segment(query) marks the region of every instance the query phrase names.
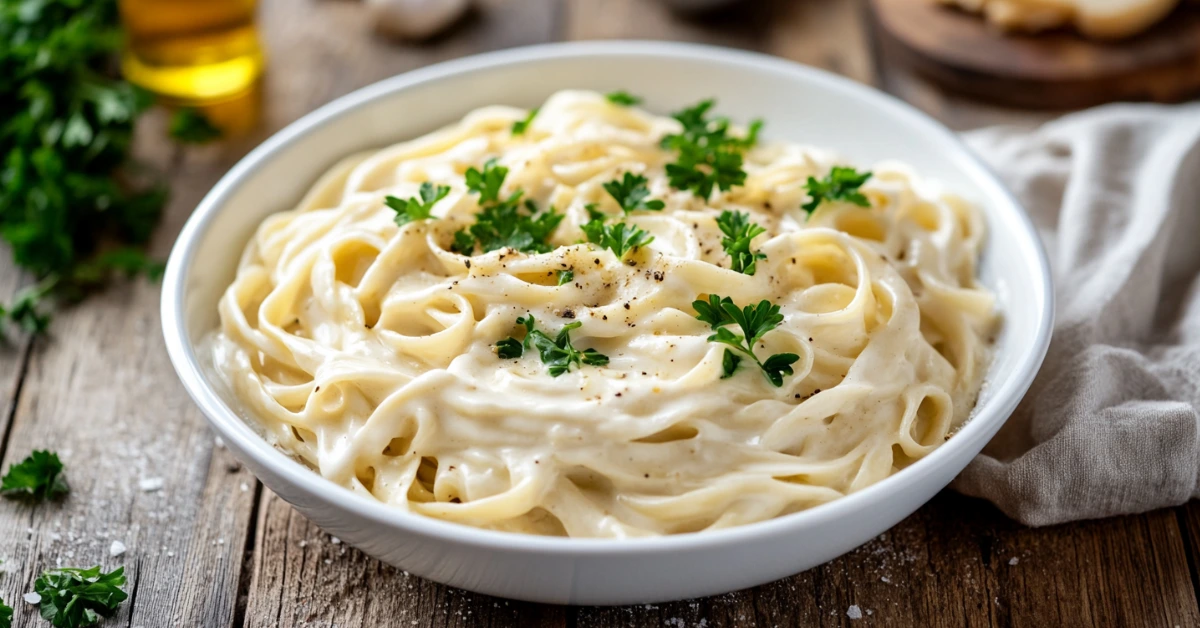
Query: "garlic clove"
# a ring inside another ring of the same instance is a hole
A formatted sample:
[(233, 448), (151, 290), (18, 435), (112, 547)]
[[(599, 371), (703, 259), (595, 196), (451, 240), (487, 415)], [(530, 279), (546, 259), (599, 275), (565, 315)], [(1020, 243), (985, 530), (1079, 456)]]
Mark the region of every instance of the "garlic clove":
[(470, 0), (366, 0), (367, 9), (377, 31), (387, 36), (412, 40), (424, 40), (438, 34), (454, 23), (466, 12), (470, 5)]

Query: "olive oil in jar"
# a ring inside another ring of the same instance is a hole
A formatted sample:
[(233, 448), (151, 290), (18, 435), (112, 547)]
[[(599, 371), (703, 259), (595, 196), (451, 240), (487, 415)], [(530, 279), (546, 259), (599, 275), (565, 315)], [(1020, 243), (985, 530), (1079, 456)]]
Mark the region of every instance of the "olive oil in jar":
[(203, 105), (238, 97), (251, 90), (262, 72), (264, 60), (255, 24), (255, 0), (120, 0), (119, 4), (128, 42), (122, 60), (122, 70), (126, 79), (176, 103), (190, 105)]

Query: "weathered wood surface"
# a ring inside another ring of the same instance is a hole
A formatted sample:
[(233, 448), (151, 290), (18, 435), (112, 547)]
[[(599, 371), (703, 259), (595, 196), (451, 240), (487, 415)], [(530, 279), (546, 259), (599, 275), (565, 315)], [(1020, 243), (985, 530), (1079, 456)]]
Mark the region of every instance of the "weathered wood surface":
[[(873, 625), (886, 626), (1196, 626), (1200, 506), (1036, 530), (1018, 526), (984, 503), (947, 492), (871, 544), (820, 568), (758, 588), (706, 599), (628, 608), (569, 608), (510, 602), (450, 589), (399, 572), (333, 540), (255, 482), (213, 438), (173, 375), (160, 342), (157, 286), (135, 283), (115, 288), (58, 317), (51, 336), (31, 343), (19, 338), (0, 352), (0, 462), (6, 467), (36, 448), (58, 448), (68, 463), (73, 492), (65, 502), (35, 507), (0, 502), (0, 596), (17, 608), (17, 627), (45, 625), (20, 598), (40, 570), (56, 564), (126, 566), (132, 598), (108, 625), (157, 627), (294, 626), (712, 626)], [(490, 0), (454, 32), (425, 46), (396, 46), (371, 37), (359, 3), (340, 0), (263, 0), (262, 22), (272, 61), (264, 86), (263, 121), (249, 136), (206, 148), (179, 150), (162, 139), (162, 117), (154, 116), (142, 128), (141, 155), (167, 168), (175, 195), (154, 247), (164, 255), (190, 210), (226, 169), (263, 137), (315, 107), (367, 83), (429, 63), (479, 51), (559, 39), (634, 38), (698, 41), (758, 50), (816, 65), (882, 86), (959, 129), (994, 122), (1030, 123), (1042, 117), (965, 102), (873, 62), (860, 4), (846, 0), (762, 0), (748, 13), (683, 22), (654, 0)], [(26, 279), (7, 266), (0, 266), (0, 297), (7, 297)], [(121, 557), (108, 555), (114, 539), (129, 547)], [(160, 478), (162, 489), (144, 491), (141, 482)], [(862, 614), (858, 621), (847, 616), (853, 606)]]

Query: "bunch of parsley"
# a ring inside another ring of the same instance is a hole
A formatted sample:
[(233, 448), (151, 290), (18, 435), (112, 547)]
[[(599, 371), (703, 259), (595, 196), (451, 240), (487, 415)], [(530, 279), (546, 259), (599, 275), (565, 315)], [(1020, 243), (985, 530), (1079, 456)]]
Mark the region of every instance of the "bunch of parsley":
[(159, 218), (167, 193), (162, 186), (145, 183), (129, 157), (135, 120), (153, 101), (147, 93), (115, 77), (113, 61), (121, 42), (115, 0), (1, 0), (0, 5), (0, 95), (0, 174), (0, 236), (10, 245), (14, 262), (39, 278), (39, 284), (21, 293), (13, 304), (0, 309), (0, 326), (6, 322), (34, 332), (44, 330), (48, 319), (38, 306), (49, 296), (73, 300), (108, 280), (113, 273), (154, 274), (161, 268), (136, 248), (148, 239)]

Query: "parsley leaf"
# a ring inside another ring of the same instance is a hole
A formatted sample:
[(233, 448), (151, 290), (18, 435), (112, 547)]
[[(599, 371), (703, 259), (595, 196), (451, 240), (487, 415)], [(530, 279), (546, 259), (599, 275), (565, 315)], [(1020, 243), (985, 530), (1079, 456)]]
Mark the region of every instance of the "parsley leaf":
[[(459, 247), (461, 252), (473, 251), (475, 243), (484, 253), (508, 247), (521, 252), (545, 253), (552, 249), (547, 241), (564, 217), (552, 207), (547, 211), (539, 212), (531, 201), (519, 203), (522, 192), (518, 190), (505, 201), (487, 206), (476, 217), (476, 222), (467, 229), (468, 236), (455, 235), (454, 247)], [(475, 240), (468, 248), (467, 243), (468, 238)]]
[(606, 183), (602, 186), (616, 201), (626, 214), (638, 210), (658, 211), (664, 209), (664, 202), (660, 200), (647, 200), (650, 194), (647, 185), (648, 181), (646, 177), (626, 172), (621, 180), (614, 180)]
[(429, 182), (423, 182), (419, 190), (419, 198), (401, 199), (390, 195), (385, 198), (385, 204), (397, 212), (395, 219), (396, 224), (402, 226), (412, 221), (428, 219), (431, 217), (431, 211), (436, 202), (448, 195), (451, 190), (449, 186), (441, 185), (435, 186)]
[(766, 229), (750, 221), (750, 217), (748, 213), (725, 210), (717, 219), (717, 223), (724, 236), (721, 243), (724, 249), (731, 258), (731, 267), (734, 271), (749, 275), (754, 275), (756, 271), (756, 262), (761, 259), (766, 259), (766, 255), (760, 252), (750, 250), (751, 242), (756, 236), (766, 233)]
[(40, 615), (57, 628), (76, 628), (95, 625), (103, 618), (114, 616), (119, 606), (128, 596), (121, 588), (126, 582), (122, 566), (108, 573), (102, 573), (100, 567), (96, 566), (88, 569), (72, 568), (51, 569), (43, 573), (34, 583), (34, 591), (41, 596)]
[[(130, 159), (136, 118), (154, 103), (151, 94), (113, 76), (114, 59), (122, 44), (116, 2), (56, 2), (5, 2), (0, 10), (0, 95), (0, 171), (0, 237), (8, 243), (14, 263), (42, 280), (52, 279), (53, 291), (7, 311), (33, 312), (42, 297), (82, 298), (85, 289), (72, 281), (77, 267), (111, 244), (142, 245), (156, 224), (166, 197), (164, 189), (147, 178)], [(34, 331), (44, 330), (49, 318), (24, 317), (8, 319)]]
[(497, 160), (493, 158), (485, 162), (483, 171), (470, 167), (465, 174), (465, 181), (469, 190), (480, 195), (479, 201), (481, 205), (491, 202), (499, 202), (499, 190), (509, 171), (507, 167), (497, 165)]
[(13, 616), (13, 609), (4, 603), (2, 599), (0, 599), (0, 628), (11, 628)]
[(188, 144), (203, 144), (211, 142), (220, 138), (222, 133), (202, 112), (194, 108), (181, 108), (172, 115), (169, 125), (168, 133), (170, 137), (181, 143)]
[(529, 113), (525, 119), (514, 122), (511, 129), (511, 133), (514, 135), (523, 135), (526, 131), (528, 127), (539, 112), (539, 108), (533, 108)]
[(9, 466), (8, 472), (0, 480), (0, 494), (10, 498), (21, 498), (35, 500), (54, 499), (65, 495), (69, 489), (63, 472), (65, 467), (55, 453), (36, 449), (23, 462)]
[(761, 120), (754, 120), (747, 130), (747, 135), (742, 138), (733, 137), (728, 134), (729, 120), (724, 117), (708, 118), (707, 113), (715, 104), (715, 100), (708, 99), (672, 115), (683, 127), (682, 133), (665, 136), (660, 143), (663, 148), (677, 151), (677, 157), (674, 163), (667, 165), (666, 172), (671, 185), (679, 190), (691, 190), (697, 197), (708, 198), (715, 188), (725, 191), (745, 183), (746, 173), (742, 170), (743, 162), (742, 152), (755, 145), (763, 124)]
[(807, 179), (806, 190), (812, 199), (801, 207), (810, 214), (824, 201), (842, 201), (863, 207), (870, 207), (869, 199), (858, 190), (873, 175), (871, 171), (860, 173), (852, 167), (834, 166), (826, 177), (819, 180), (811, 176)]
[(639, 104), (642, 102), (641, 98), (630, 94), (623, 90), (619, 90), (607, 93), (605, 97), (610, 103), (621, 106), (634, 106)]
[(623, 259), (628, 253), (653, 241), (654, 237), (636, 225), (628, 226), (624, 222), (613, 225), (605, 225), (602, 220), (593, 220), (581, 226), (589, 242), (611, 250), (619, 259)]
[(513, 338), (509, 337), (498, 341), (495, 346), (495, 353), (502, 359), (516, 359), (522, 357), (523, 353), (523, 346), (521, 342)]
[(567, 284), (573, 281), (574, 277), (573, 270), (566, 270), (564, 271), (559, 271), (557, 279), (557, 285), (560, 286)]
[(553, 249), (547, 241), (564, 217), (552, 207), (540, 213), (532, 200), (520, 201), (524, 191), (518, 189), (505, 200), (500, 200), (499, 191), (508, 173), (508, 168), (497, 165), (495, 158), (486, 162), (482, 171), (470, 167), (465, 174), (467, 188), (479, 195), (482, 209), (476, 216), (476, 222), (467, 229), (456, 232), (451, 247), (454, 252), (470, 256), (477, 245), (484, 253), (507, 247), (524, 252), (544, 253)]
[(732, 376), (741, 362), (743, 358), (729, 349), (726, 349), (723, 355), (722, 361), (723, 371), (722, 379), (726, 379)]
[(535, 349), (541, 360), (548, 368), (548, 372), (553, 378), (569, 372), (572, 365), (581, 369), (582, 365), (601, 366), (608, 364), (608, 357), (591, 348), (580, 351), (572, 345), (569, 335), (570, 331), (582, 327), (582, 322), (577, 321), (566, 325), (552, 338), (536, 328), (536, 319), (531, 314), (517, 319), (518, 324), (525, 326), (526, 334), (524, 341), (520, 342), (510, 337), (499, 341), (496, 346), (498, 355), (503, 358), (520, 357), (524, 349)]
[[(727, 345), (755, 362), (771, 384), (777, 387), (782, 386), (784, 376), (793, 374), (792, 364), (799, 360), (799, 356), (791, 353), (781, 353), (770, 356), (765, 362), (760, 360), (753, 350), (754, 346), (766, 334), (784, 321), (779, 307), (764, 299), (755, 305), (749, 305), (739, 308), (730, 298), (710, 294), (708, 300), (695, 300), (692, 307), (698, 312), (696, 318), (710, 325), (716, 332), (708, 337), (709, 341)], [(739, 356), (732, 355), (727, 348), (722, 361), (723, 372), (722, 379), (731, 377), (740, 362)], [(735, 334), (729, 327), (732, 323), (741, 328), (743, 335)]]

